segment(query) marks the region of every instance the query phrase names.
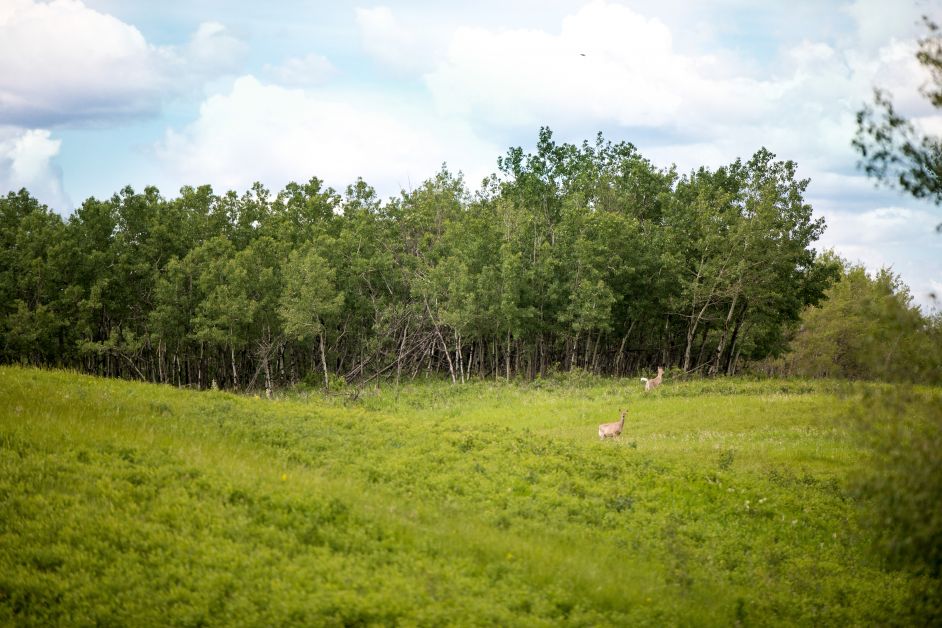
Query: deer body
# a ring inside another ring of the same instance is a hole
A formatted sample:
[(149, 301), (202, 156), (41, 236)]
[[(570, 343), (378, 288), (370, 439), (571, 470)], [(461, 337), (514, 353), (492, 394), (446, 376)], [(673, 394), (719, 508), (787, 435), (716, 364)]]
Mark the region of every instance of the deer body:
[(627, 411), (625, 410), (620, 410), (620, 420), (616, 422), (601, 424), (598, 431), (600, 440), (604, 440), (607, 436), (613, 438), (621, 434), (624, 424)]
[(645, 387), (645, 391), (649, 391), (654, 389), (661, 385), (664, 371), (663, 367), (658, 367), (658, 376), (652, 379), (644, 378), (640, 378), (642, 383), (644, 383)]

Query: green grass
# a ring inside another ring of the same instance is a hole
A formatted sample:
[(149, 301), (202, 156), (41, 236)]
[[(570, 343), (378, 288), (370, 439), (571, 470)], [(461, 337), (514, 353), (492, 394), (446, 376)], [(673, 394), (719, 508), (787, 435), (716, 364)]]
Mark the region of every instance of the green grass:
[[(908, 603), (910, 583), (903, 572), (886, 571), (869, 553), (870, 535), (858, 526), (858, 506), (847, 484), (863, 455), (843, 419), (857, 399), (832, 383), (727, 380), (670, 384), (647, 396), (633, 380), (541, 381), (526, 385), (432, 383), (372, 392), (352, 403), (344, 398), (264, 399), (91, 378), (71, 373), (0, 367), (0, 624), (29, 625), (733, 625), (866, 625), (894, 623)], [(629, 411), (622, 437), (599, 443), (596, 425), (616, 419), (619, 406)]]

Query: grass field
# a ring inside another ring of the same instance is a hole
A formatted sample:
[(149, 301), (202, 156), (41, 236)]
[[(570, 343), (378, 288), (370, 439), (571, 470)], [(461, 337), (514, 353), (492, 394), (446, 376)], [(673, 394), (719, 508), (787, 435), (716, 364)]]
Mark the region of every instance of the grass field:
[[(518, 385), (433, 383), (367, 393), (356, 400), (295, 396), (273, 401), (218, 392), (197, 392), (48, 371), (0, 367), (0, 624), (29, 625), (666, 625), (873, 625), (899, 622), (911, 585), (904, 572), (885, 571), (871, 553), (849, 482), (863, 455), (844, 419), (857, 399), (833, 383), (725, 380), (670, 384), (646, 396), (634, 380), (550, 380)], [(600, 443), (596, 425), (617, 419), (620, 406), (629, 410), (622, 437)]]

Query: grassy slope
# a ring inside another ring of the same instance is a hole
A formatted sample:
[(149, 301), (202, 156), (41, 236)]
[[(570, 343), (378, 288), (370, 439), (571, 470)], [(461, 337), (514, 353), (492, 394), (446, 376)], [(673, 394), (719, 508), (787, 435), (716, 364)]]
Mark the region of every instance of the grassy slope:
[[(840, 424), (851, 401), (808, 383), (709, 382), (673, 385), (647, 396), (630, 382), (604, 382), (582, 386), (427, 385), (371, 396), (349, 406), (336, 401), (265, 400), (90, 378), (69, 373), (0, 368), (0, 624), (261, 625), (296, 624), (583, 624), (880, 623), (890, 620), (905, 601), (907, 581), (866, 559), (867, 534), (858, 528), (845, 480), (860, 455)], [(598, 442), (596, 424), (616, 419), (619, 406), (630, 409), (624, 435), (616, 442)]]

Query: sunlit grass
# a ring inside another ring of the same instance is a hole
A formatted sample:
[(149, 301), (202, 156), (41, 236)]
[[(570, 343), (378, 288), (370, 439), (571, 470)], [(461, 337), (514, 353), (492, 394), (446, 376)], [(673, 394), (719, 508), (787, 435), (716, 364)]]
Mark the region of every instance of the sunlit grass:
[[(27, 625), (112, 623), (297, 624), (579, 624), (883, 623), (906, 600), (906, 580), (867, 557), (868, 533), (860, 528), (846, 482), (861, 454), (842, 419), (856, 398), (833, 383), (736, 381), (673, 383), (647, 396), (634, 381), (590, 380), (506, 384), (478, 382), (456, 388), (440, 381), (365, 392), (359, 399), (286, 396), (272, 401), (217, 392), (199, 393), (57, 372), (2, 368), (0, 372), (0, 621)], [(623, 435), (614, 441), (598, 442), (597, 423), (616, 419), (619, 406), (630, 410)]]

